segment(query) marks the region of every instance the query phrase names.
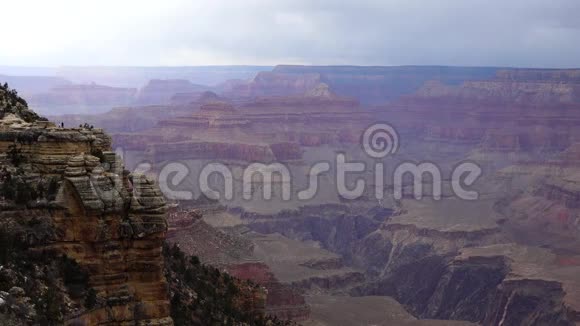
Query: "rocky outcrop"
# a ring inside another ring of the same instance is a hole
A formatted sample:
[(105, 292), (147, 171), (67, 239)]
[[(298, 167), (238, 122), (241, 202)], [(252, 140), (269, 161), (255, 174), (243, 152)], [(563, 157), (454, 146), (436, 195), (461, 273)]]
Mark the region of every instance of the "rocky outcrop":
[(64, 242), (65, 253), (73, 258), (89, 270), (90, 283), (97, 291), (97, 296), (103, 296), (110, 308), (102, 308), (80, 316), (76, 320), (85, 322), (86, 324), (127, 322), (172, 324), (169, 314), (166, 285), (163, 273), (163, 263), (161, 255), (161, 247), (165, 237), (166, 223), (164, 218), (165, 204), (163, 197), (151, 181), (142, 176), (125, 176), (125, 180), (118, 176), (99, 175), (100, 170), (106, 173), (104, 169), (98, 169), (98, 163), (93, 167), (87, 164), (81, 165), (80, 157), (71, 160), (65, 172), (64, 188), (61, 197), (57, 199), (69, 205), (76, 205), (71, 213), (81, 217), (93, 218), (93, 224), (85, 223), (82, 227), (75, 226), (74, 218), (62, 218), (55, 223), (57, 229), (66, 230), (62, 239), (57, 240)]
[[(87, 286), (92, 291), (90, 308), (83, 301), (83, 297), (70, 299), (74, 303), (65, 308), (62, 323), (80, 325), (114, 325), (130, 323), (140, 325), (172, 325), (161, 250), (166, 230), (165, 213), (166, 207), (164, 199), (154, 183), (143, 175), (132, 175), (124, 171), (122, 161), (110, 151), (111, 139), (100, 130), (83, 128), (77, 129), (56, 128), (52, 123), (26, 118), (34, 115), (25, 112), (12, 119), (4, 114), (0, 124), (0, 153), (2, 193), (1, 223), (15, 237), (26, 243), (30, 252), (53, 252), (71, 258), (87, 276)], [(9, 189), (16, 189), (15, 196)]]

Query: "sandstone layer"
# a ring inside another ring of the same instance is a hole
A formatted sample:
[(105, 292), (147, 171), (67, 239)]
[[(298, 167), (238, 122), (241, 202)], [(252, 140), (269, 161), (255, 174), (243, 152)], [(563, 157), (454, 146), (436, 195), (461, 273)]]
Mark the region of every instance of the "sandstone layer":
[(63, 323), (78, 325), (172, 325), (161, 250), (166, 230), (165, 213), (166, 207), (164, 199), (154, 182), (141, 175), (133, 175), (124, 171), (122, 160), (110, 151), (111, 139), (99, 129), (59, 129), (49, 122), (29, 118), (31, 113), (7, 113), (3, 112), (0, 127), (0, 160), (3, 190), (16, 188), (15, 196), (9, 191), (4, 191), (0, 200), (2, 224), (33, 252), (55, 252), (73, 259), (88, 276), (88, 288), (93, 291), (90, 309), (83, 302), (83, 297), (75, 299), (66, 308)]

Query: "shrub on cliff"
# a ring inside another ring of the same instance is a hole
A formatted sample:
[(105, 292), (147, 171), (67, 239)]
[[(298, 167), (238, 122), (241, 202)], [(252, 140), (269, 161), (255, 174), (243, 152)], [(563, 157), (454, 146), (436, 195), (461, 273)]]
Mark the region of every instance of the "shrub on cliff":
[(85, 298), (85, 306), (87, 309), (91, 309), (96, 306), (97, 302), (97, 291), (92, 288), (90, 288), (87, 293), (86, 297)]
[(35, 189), (33, 185), (28, 183), (24, 179), (22, 175), (18, 174), (18, 175), (8, 177), (1, 181), (0, 188), (0, 197), (5, 199), (12, 200), (18, 205), (26, 206), (31, 200), (36, 200), (39, 196), (37, 189)]
[[(70, 258), (49, 251), (37, 252), (28, 249), (24, 236), (16, 233), (5, 226), (0, 225), (0, 275), (0, 292), (10, 293), (4, 297), (6, 304), (0, 304), (0, 325), (4, 325), (4, 320), (17, 325), (62, 325), (66, 315), (72, 313), (72, 308), (77, 309), (90, 308), (96, 304), (96, 292), (93, 301), (84, 298), (91, 298), (91, 292), (87, 287), (87, 274)], [(64, 302), (73, 303), (73, 305), (68, 305)]]
[(28, 179), (23, 171), (9, 172), (5, 169), (0, 171), (0, 199), (9, 200), (18, 205), (25, 206), (35, 200), (44, 200), (51, 201), (55, 200), (59, 187), (59, 181), (57, 177)]
[(47, 119), (40, 116), (31, 110), (28, 109), (28, 105), (26, 101), (17, 94), (19, 93), (15, 90), (10, 88), (7, 83), (3, 83), (5, 84), (0, 84), (0, 119), (4, 118), (5, 115), (10, 113), (14, 114), (18, 116), (22, 119), (27, 122), (42, 121), (46, 121)]
[(56, 196), (59, 188), (58, 179), (55, 177), (53, 177), (49, 179), (47, 188), (46, 193), (46, 198), (49, 200), (53, 200), (57, 197)]
[(21, 326), (21, 322), (16, 318), (14, 316), (1, 313), (0, 314), (0, 325), (5, 326)]
[(15, 167), (17, 167), (22, 163), (23, 163), (25, 158), (24, 157), (21, 152), (21, 150), (18, 146), (14, 145), (10, 145), (8, 149), (8, 150), (7, 154), (10, 161)]
[(253, 325), (257, 326), (266, 325), (277, 326), (294, 324), (287, 321), (280, 321), (276, 317), (266, 316), (263, 311), (265, 296), (264, 290), (253, 283), (235, 278), (226, 273), (220, 271), (216, 268), (200, 263), (198, 258), (194, 256), (188, 256), (175, 245), (171, 247), (165, 243), (163, 249), (167, 279), (170, 285), (171, 303), (171, 314), (176, 326), (185, 325)]
[(63, 295), (60, 293), (58, 288), (53, 284), (49, 284), (49, 285), (35, 305), (37, 308), (37, 312), (39, 316), (38, 320), (41, 325), (55, 325), (62, 324), (64, 316), (63, 308), (64, 304)]
[(84, 298), (87, 291), (89, 278), (87, 273), (81, 269), (80, 265), (74, 260), (70, 259), (66, 256), (62, 256), (59, 262), (62, 273), (63, 279), (64, 284), (72, 298), (77, 299)]

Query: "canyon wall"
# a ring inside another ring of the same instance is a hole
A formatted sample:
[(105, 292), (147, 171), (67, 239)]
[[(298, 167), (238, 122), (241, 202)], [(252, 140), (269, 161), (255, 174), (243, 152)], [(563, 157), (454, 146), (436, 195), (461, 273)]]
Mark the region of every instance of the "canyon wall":
[(496, 73), (496, 68), (439, 67), (435, 66), (366, 67), (356, 66), (303, 66), (281, 65), (273, 68), (273, 74), (304, 75), (319, 74), (321, 81), (327, 83), (339, 95), (357, 98), (366, 104), (379, 104), (396, 99), (402, 95), (413, 93), (427, 81), (432, 80), (439, 80), (445, 83), (458, 84), (466, 80), (485, 79), (492, 77)]
[[(148, 325), (174, 325), (170, 316), (169, 301), (161, 251), (166, 232), (165, 201), (154, 182), (141, 175), (132, 175), (124, 171), (122, 160), (110, 151), (111, 138), (98, 129), (70, 129), (58, 128), (52, 123), (38, 119), (22, 119), (26, 114), (3, 112), (0, 122), (0, 164), (2, 168), (1, 224), (3, 228), (27, 247), (29, 252), (51, 252), (71, 258), (87, 276), (86, 292), (77, 298), (59, 290), (55, 295), (64, 297), (70, 304), (57, 307), (63, 314), (59, 323), (79, 325), (114, 325), (125, 324)], [(25, 280), (20, 286), (28, 289), (37, 278)], [(39, 297), (52, 290), (40, 288)], [(89, 308), (83, 295), (91, 296)]]

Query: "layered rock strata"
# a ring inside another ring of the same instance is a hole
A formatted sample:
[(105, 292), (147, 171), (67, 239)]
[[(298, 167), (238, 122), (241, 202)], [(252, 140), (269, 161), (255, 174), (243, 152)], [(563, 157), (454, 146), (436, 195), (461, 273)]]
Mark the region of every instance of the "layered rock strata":
[[(19, 116), (5, 116), (0, 122), (0, 145), (3, 188), (13, 180), (21, 180), (16, 197), (4, 192), (2, 199), (2, 225), (13, 225), (12, 232), (25, 241), (33, 252), (51, 251), (72, 258), (88, 276), (88, 286), (95, 291), (94, 303), (90, 309), (83, 309), (82, 301), (73, 303), (66, 315), (65, 324), (84, 325), (173, 325), (169, 309), (168, 292), (163, 270), (162, 245), (166, 234), (165, 201), (154, 182), (141, 175), (132, 175), (123, 170), (123, 161), (110, 151), (111, 139), (99, 129), (64, 129), (39, 120), (25, 121)], [(45, 228), (32, 227), (39, 223), (44, 224)]]

